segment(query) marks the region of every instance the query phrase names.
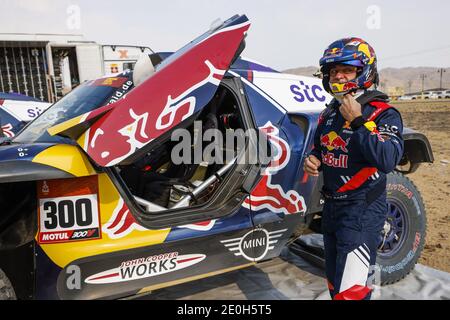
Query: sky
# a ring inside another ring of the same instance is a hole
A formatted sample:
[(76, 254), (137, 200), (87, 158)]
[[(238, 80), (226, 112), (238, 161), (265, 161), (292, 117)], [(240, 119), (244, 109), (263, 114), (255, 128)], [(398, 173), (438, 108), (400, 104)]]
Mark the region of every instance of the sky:
[(155, 51), (174, 51), (207, 30), (213, 21), (219, 18), (225, 20), (235, 14), (246, 14), (252, 24), (249, 31), (243, 55), (280, 70), (305, 66), (317, 66), (319, 59), (327, 45), (337, 39), (349, 36), (361, 37), (373, 46), (377, 54), (379, 67), (450, 67), (450, 20), (446, 16), (450, 10), (450, 2), (442, 0), (411, 0), (407, 1), (363, 0), (328, 1), (310, 0), (192, 0), (188, 1), (174, 0), (157, 1), (151, 0), (108, 0), (0, 0), (0, 33), (42, 33), (83, 34), (86, 40), (96, 41), (101, 44), (120, 44), (149, 46)]

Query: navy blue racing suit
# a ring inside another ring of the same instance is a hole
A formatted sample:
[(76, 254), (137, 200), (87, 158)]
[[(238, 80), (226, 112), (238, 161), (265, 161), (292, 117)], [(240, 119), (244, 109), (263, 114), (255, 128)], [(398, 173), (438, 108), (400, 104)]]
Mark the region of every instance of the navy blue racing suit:
[(322, 190), (325, 200), (322, 218), (322, 229), (324, 237), (326, 272), (330, 294), (333, 299), (371, 299), (371, 290), (367, 281), (374, 269), (379, 238), (387, 215), (386, 190), (386, 175), (394, 169), (401, 159), (404, 145), (401, 133), (403, 129), (401, 115), (396, 109), (382, 101), (375, 101), (362, 105), (363, 118), (359, 124), (348, 124), (339, 111), (340, 103), (334, 99), (321, 114), (314, 140), (314, 147), (311, 153), (322, 162), (319, 170), (323, 171), (324, 185)]

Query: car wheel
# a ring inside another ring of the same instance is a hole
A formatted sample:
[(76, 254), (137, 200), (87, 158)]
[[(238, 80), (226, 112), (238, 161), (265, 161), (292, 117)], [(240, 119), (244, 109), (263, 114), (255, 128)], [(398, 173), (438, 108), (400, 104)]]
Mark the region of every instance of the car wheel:
[(385, 226), (380, 235), (378, 250), (377, 263), (381, 271), (381, 284), (384, 285), (394, 283), (404, 278), (414, 267), (417, 262), (425, 244), (426, 228), (426, 214), (423, 201), (420, 193), (410, 179), (399, 173), (395, 172), (387, 175), (387, 195), (388, 211)]
[(0, 300), (16, 300), (16, 295), (11, 283), (5, 273), (0, 269)]

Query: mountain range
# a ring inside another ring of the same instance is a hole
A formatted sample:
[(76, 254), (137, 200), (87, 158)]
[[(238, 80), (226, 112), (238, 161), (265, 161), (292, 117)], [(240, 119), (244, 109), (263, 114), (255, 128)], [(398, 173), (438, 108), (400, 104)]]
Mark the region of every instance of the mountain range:
[[(409, 93), (420, 92), (422, 89), (422, 75), (425, 75), (423, 83), (424, 90), (439, 88), (441, 87), (440, 82), (440, 68), (428, 67), (408, 67), (404, 68), (387, 68), (380, 70), (380, 89), (386, 91), (398, 87), (402, 88), (405, 93)], [(300, 67), (286, 70), (281, 72), (299, 75), (311, 76), (318, 71), (318, 67), (311, 66), (307, 67)], [(450, 68), (441, 68), (445, 71), (442, 74), (442, 87), (448, 89), (450, 88)]]

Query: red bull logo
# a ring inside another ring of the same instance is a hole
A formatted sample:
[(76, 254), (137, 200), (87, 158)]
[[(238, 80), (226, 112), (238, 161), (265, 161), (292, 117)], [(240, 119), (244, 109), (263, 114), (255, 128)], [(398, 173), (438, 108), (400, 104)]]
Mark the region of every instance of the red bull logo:
[(344, 151), (342, 152), (348, 153), (347, 145), (348, 145), (350, 138), (346, 140), (342, 139), (335, 131), (332, 131), (325, 135), (322, 135), (320, 139), (321, 145), (321, 146), (325, 147), (328, 151), (339, 150)]
[(357, 89), (358, 87), (356, 83), (351, 81), (350, 82), (342, 83), (331, 83), (331, 88), (334, 94), (335, 93), (339, 93), (346, 92), (353, 89)]
[(385, 142), (384, 138), (382, 136), (378, 130), (375, 122), (371, 121), (370, 121), (366, 123), (365, 126), (370, 132), (371, 130), (371, 135), (376, 135), (379, 142)]
[(340, 48), (333, 48), (329, 50), (328, 53), (329, 54), (334, 55), (339, 53), (343, 50)]
[(322, 163), (328, 166), (338, 168), (348, 168), (348, 155), (341, 154), (339, 157), (334, 157), (336, 156), (332, 153), (330, 152), (326, 153), (327, 154), (322, 153)]
[(272, 176), (287, 165), (290, 159), (290, 149), (288, 143), (278, 136), (279, 130), (269, 122), (259, 129), (266, 133), (269, 140), (274, 147), (276, 153), (273, 157), (261, 180), (252, 192), (250, 196), (244, 201), (243, 206), (256, 211), (266, 209), (276, 213), (293, 214), (306, 212), (306, 206), (303, 197), (298, 194), (295, 190), (284, 191), (281, 185), (276, 184), (272, 184)]

